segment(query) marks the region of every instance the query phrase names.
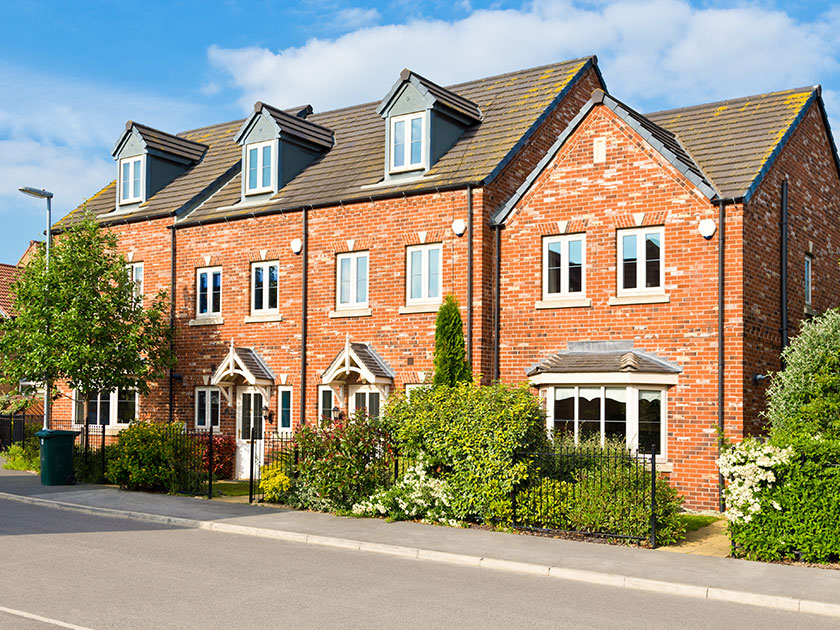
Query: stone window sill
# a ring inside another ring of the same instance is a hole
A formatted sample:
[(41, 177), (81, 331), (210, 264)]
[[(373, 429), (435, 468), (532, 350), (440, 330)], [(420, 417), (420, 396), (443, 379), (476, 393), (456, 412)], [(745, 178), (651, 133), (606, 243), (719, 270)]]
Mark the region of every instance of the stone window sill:
[(414, 304), (402, 306), (399, 307), (398, 312), (400, 314), (434, 313), (438, 311), (440, 307), (440, 303), (434, 303), (430, 304)]
[(591, 299), (587, 298), (573, 297), (575, 298), (554, 298), (545, 300), (537, 301), (535, 305), (535, 309), (557, 309), (564, 308), (587, 307), (591, 307)]
[(201, 317), (189, 320), (188, 325), (191, 326), (219, 325), (224, 324), (224, 319), (219, 315), (215, 316)]
[(356, 308), (354, 309), (338, 309), (329, 312), (329, 318), (343, 318), (366, 317), (372, 315), (372, 310), (369, 308)]
[(668, 303), (670, 302), (670, 298), (668, 294), (645, 294), (641, 295), (627, 295), (614, 297), (610, 297), (608, 303), (611, 307), (612, 306), (639, 304), (647, 304)]
[(244, 323), (253, 323), (276, 322), (280, 322), (284, 320), (282, 314), (267, 314), (265, 315), (249, 315), (244, 318)]

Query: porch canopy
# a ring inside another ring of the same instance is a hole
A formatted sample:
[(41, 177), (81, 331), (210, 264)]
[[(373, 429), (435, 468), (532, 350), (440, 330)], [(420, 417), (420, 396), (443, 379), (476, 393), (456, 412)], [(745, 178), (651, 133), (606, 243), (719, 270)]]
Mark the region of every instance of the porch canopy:
[(274, 375), (260, 355), (251, 348), (236, 347), (231, 339), (230, 349), (227, 355), (216, 369), (210, 381), (211, 385), (219, 387), (229, 406), (234, 406), (235, 396), (235, 386), (249, 385), (255, 388), (262, 396), (267, 405), (271, 397), (271, 391), (275, 381)]
[(351, 342), (348, 334), (344, 347), (335, 358), (330, 365), (322, 374), (322, 384), (334, 385), (368, 384), (374, 386), (381, 393), (383, 397), (387, 396), (386, 387), (392, 386), (395, 375), (393, 371), (371, 346), (366, 343)]

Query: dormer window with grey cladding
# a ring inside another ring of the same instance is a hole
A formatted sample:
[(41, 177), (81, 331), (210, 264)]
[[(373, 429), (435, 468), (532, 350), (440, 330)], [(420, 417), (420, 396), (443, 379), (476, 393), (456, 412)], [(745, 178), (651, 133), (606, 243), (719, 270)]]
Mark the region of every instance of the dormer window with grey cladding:
[(242, 145), (242, 199), (255, 202), (266, 200), (281, 189), (298, 174), (332, 147), (334, 143), (334, 136), (331, 130), (306, 120), (313, 110), (309, 105), (288, 110), (280, 110), (257, 101), (252, 112), (240, 129), (235, 140)]
[(188, 140), (129, 120), (112, 153), (118, 164), (116, 188), (116, 211), (129, 212), (137, 208), (191, 167), (201, 161), (207, 149), (206, 145)]
[(385, 121), (385, 180), (411, 179), (423, 174), (433, 167), (437, 162), (471, 126), (481, 121), (482, 113), (478, 105), (445, 88), (440, 86), (405, 68), (398, 79), (376, 110)]

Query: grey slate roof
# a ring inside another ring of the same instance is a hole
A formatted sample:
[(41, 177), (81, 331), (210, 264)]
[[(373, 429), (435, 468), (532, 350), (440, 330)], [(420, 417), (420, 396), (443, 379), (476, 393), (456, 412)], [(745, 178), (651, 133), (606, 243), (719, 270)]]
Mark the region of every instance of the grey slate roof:
[(258, 101), (255, 105), (252, 116), (247, 119), (235, 140), (239, 141), (243, 132), (257, 113), (264, 112), (272, 118), (282, 132), (290, 134), (317, 146), (327, 149), (333, 146), (334, 140), (333, 132), (327, 128), (309, 121), (302, 114), (306, 112), (311, 113), (311, 106), (294, 108), (294, 113), (289, 113)]
[(394, 372), (380, 356), (370, 345), (363, 343), (351, 343), (350, 345), (352, 350), (359, 358), (370, 372), (376, 376), (388, 378), (395, 378)]
[(130, 131), (132, 127), (138, 132), (149, 150), (155, 150), (195, 162), (199, 161), (207, 149), (207, 145), (161, 131), (129, 120), (126, 124), (126, 130)]
[(236, 354), (243, 364), (251, 373), (256, 378), (262, 380), (266, 380), (274, 382), (275, 378), (274, 375), (260, 356), (252, 348), (236, 347), (235, 350)]
[(410, 82), (422, 92), (428, 92), (436, 101), (474, 121), (480, 121), (482, 116), (480, 107), (474, 102), (460, 95), (449, 89), (445, 88), (406, 68), (400, 73), (400, 78), (381, 102), (377, 108), (377, 112), (382, 114), (392, 98), (404, 82)]
[(813, 86), (740, 98), (648, 114), (646, 118), (675, 134), (720, 193), (723, 198), (749, 198), (787, 139), (810, 106), (820, 96), (820, 87)]
[(682, 372), (680, 368), (654, 354), (634, 349), (628, 350), (596, 351), (587, 352), (571, 350), (561, 351), (543, 360), (527, 371), (528, 377), (543, 373), (603, 373), (626, 372), (673, 374)]

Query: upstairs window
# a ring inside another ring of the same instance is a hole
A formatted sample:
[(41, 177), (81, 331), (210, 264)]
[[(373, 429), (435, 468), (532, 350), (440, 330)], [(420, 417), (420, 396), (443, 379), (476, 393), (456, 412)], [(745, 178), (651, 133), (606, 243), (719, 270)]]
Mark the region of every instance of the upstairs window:
[(543, 239), (543, 300), (572, 296), (579, 297), (585, 295), (585, 236), (581, 234), (548, 237)]
[(209, 317), (221, 314), (221, 293), (222, 271), (221, 267), (213, 267), (211, 268), (203, 268), (197, 270), (197, 281), (196, 294), (197, 298), (196, 311), (196, 317)]
[(143, 157), (133, 157), (120, 160), (119, 180), (120, 199), (120, 203), (133, 203), (142, 201), (142, 190), (141, 186), (142, 178), (142, 171)]
[(441, 299), (441, 267), (442, 245), (439, 243), (409, 247), (407, 251), (407, 304), (430, 303), (439, 303)]
[(391, 172), (414, 170), (424, 167), (425, 141), (425, 113), (391, 117), (391, 127), (390, 168)]
[(254, 315), (278, 314), (279, 290), (278, 276), (279, 270), (279, 265), (278, 261), (252, 263), (252, 289), (251, 310)]
[(655, 293), (661, 293), (664, 289), (664, 270), (663, 227), (622, 230), (618, 231), (618, 294)]
[(368, 301), (368, 271), (369, 251), (341, 254), (337, 258), (337, 309), (367, 307)]
[(246, 169), (247, 177), (245, 194), (253, 194), (273, 191), (273, 174), (274, 166), (273, 153), (274, 141), (265, 142), (246, 145)]

